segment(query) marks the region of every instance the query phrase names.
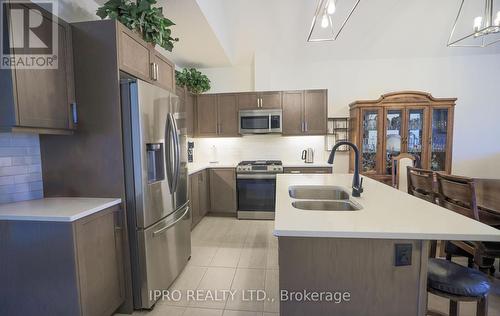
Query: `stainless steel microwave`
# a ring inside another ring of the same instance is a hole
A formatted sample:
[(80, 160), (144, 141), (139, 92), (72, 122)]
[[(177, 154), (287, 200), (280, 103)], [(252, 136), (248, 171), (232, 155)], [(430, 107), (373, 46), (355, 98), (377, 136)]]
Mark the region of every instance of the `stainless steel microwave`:
[(282, 109), (277, 109), (265, 110), (241, 110), (238, 115), (239, 121), (239, 133), (243, 135), (246, 134), (257, 134), (278, 133), (282, 133)]

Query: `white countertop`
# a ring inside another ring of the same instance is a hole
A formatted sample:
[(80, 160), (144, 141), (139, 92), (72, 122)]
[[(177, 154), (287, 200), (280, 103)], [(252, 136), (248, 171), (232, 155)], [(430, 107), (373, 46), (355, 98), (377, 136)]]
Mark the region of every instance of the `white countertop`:
[(49, 198), (5, 204), (0, 205), (0, 220), (35, 221), (68, 222), (72, 222), (118, 204), (121, 203), (121, 199), (105, 198), (69, 198), (63, 197), (61, 198)]
[[(236, 168), (239, 162), (229, 162), (207, 163), (198, 163), (188, 163), (188, 175), (190, 175), (208, 168)], [(333, 166), (325, 162), (306, 163), (302, 162), (283, 162), (283, 167), (331, 167)]]
[(295, 209), (292, 205), (293, 199), (289, 197), (288, 187), (292, 185), (331, 185), (342, 186), (351, 194), (352, 175), (343, 174), (327, 175), (305, 174), (280, 174), (277, 178), (277, 187), (275, 227), (274, 234), (278, 236), (301, 237), (365, 238), (384, 239), (443, 240), (500, 241), (500, 230), (496, 229), (400, 191), (371, 179), (364, 177), (364, 193), (358, 198), (350, 198), (364, 208), (358, 211), (315, 211)]

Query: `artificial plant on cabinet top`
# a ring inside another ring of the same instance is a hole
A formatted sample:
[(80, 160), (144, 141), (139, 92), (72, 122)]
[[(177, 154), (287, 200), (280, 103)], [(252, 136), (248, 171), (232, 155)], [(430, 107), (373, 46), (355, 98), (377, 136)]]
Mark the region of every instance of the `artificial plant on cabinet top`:
[(211, 82), (207, 76), (194, 68), (185, 68), (181, 71), (176, 71), (176, 79), (177, 85), (185, 87), (192, 93), (199, 94), (210, 90), (211, 86), (210, 84)]
[(158, 2), (155, 0), (139, 0), (135, 1), (129, 0), (110, 0), (97, 10), (97, 15), (103, 19), (107, 17), (117, 20), (130, 29), (138, 32), (143, 38), (147, 42), (159, 45), (168, 51), (172, 51), (174, 44), (180, 39), (171, 37), (171, 26), (176, 25), (172, 21), (164, 17), (162, 7), (152, 6)]

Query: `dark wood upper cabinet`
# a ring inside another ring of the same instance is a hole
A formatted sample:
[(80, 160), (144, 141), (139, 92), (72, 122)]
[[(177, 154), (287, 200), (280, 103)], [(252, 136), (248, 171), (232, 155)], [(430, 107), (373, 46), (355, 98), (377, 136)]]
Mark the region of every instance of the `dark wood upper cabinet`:
[(262, 109), (281, 109), (281, 92), (245, 92), (243, 93), (238, 93), (238, 106), (239, 110)]
[(196, 135), (203, 137), (216, 137), (218, 134), (218, 123), (217, 118), (218, 114), (217, 107), (217, 95), (201, 95), (197, 96), (196, 108), (197, 114), (197, 131)]
[[(73, 123), (72, 108), (75, 104), (72, 43), (71, 29), (69, 24), (47, 12), (34, 4), (16, 4), (25, 8), (36, 9), (33, 14), (40, 14), (43, 21), (37, 32), (37, 36), (44, 42), (51, 42), (53, 27), (58, 31), (57, 69), (21, 69), (16, 67), (0, 70), (0, 130), (7, 131), (24, 131), (51, 134), (70, 134), (75, 127)], [(2, 27), (4, 38), (7, 42), (12, 34), (11, 29)], [(11, 53), (17, 58), (22, 56), (18, 48), (11, 48)]]
[(237, 96), (238, 108), (241, 110), (251, 109), (255, 109), (259, 108), (259, 102), (258, 95), (259, 94), (250, 92), (248, 93), (238, 93)]
[(197, 112), (197, 131), (195, 134), (200, 137), (236, 137), (240, 136), (238, 132), (238, 113), (237, 94), (207, 94), (197, 96), (196, 106)]
[(187, 136), (193, 137), (194, 135), (195, 113), (195, 96), (189, 92), (187, 92), (186, 95), (185, 99), (186, 117), (186, 132)]
[(235, 137), (239, 136), (238, 123), (238, 113), (237, 96), (234, 94), (222, 94), (218, 96), (218, 136), (227, 137)]
[(282, 93), (280, 92), (263, 92), (259, 94), (260, 100), (260, 107), (266, 109), (278, 109), (282, 108)]
[(119, 61), (120, 69), (138, 78), (150, 78), (152, 71), (152, 60), (149, 59), (153, 57), (150, 53), (151, 47), (147, 43), (143, 41), (135, 34), (129, 31), (125, 26), (118, 24)]
[[(282, 133), (284, 136), (315, 135), (326, 135), (327, 131), (327, 90), (301, 90), (299, 91), (276, 91), (212, 94), (203, 95), (197, 96), (198, 103), (197, 107), (198, 111), (196, 115), (198, 122), (196, 135), (203, 137), (235, 137), (239, 136), (238, 111), (245, 110), (282, 109)], [(217, 108), (216, 115), (212, 113), (214, 107), (213, 102), (217, 103)], [(212, 121), (216, 117), (217, 122)], [(217, 98), (216, 102), (213, 98)], [(209, 103), (207, 99), (211, 100)]]
[(304, 93), (304, 101), (305, 99), (303, 115), (304, 113), (304, 135), (326, 135), (327, 131), (327, 90), (306, 90)]
[(283, 92), (283, 135), (325, 135), (327, 132), (327, 90), (306, 90), (304, 91), (291, 91)]
[(152, 55), (153, 65), (157, 65), (157, 70), (156, 76), (154, 80), (155, 84), (162, 88), (170, 91), (174, 91), (175, 83), (175, 65), (170, 61), (158, 52), (152, 50)]
[(282, 123), (283, 121), (282, 134), (285, 135), (302, 135), (304, 129), (303, 118), (303, 113), (304, 95), (303, 91), (288, 91), (283, 93), (283, 110)]
[(173, 63), (156, 50), (152, 44), (146, 42), (136, 33), (130, 30), (119, 22), (116, 22), (118, 45), (118, 59), (120, 70), (121, 70), (133, 76), (172, 92), (175, 92), (175, 67)]

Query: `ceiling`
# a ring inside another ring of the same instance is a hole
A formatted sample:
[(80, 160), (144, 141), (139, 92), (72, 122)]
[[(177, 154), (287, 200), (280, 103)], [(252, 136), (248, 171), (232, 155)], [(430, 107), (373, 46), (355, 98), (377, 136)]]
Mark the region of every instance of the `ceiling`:
[[(312, 0), (161, 0), (158, 2), (164, 6), (164, 14), (177, 24), (173, 28), (173, 34), (180, 39), (170, 56), (179, 66), (218, 67), (234, 65), (251, 65), (256, 55), (267, 55), (277, 58), (284, 58), (299, 61), (304, 60), (316, 61), (338, 59), (373, 59), (443, 57), (457, 55), (500, 54), (500, 44), (487, 48), (447, 48), (446, 44), (461, 0), (376, 0), (362, 0), (338, 40), (334, 42), (308, 43), (306, 39), (317, 2)], [(102, 0), (59, 0), (64, 6), (70, 9), (70, 21), (93, 18), (95, 9)]]

